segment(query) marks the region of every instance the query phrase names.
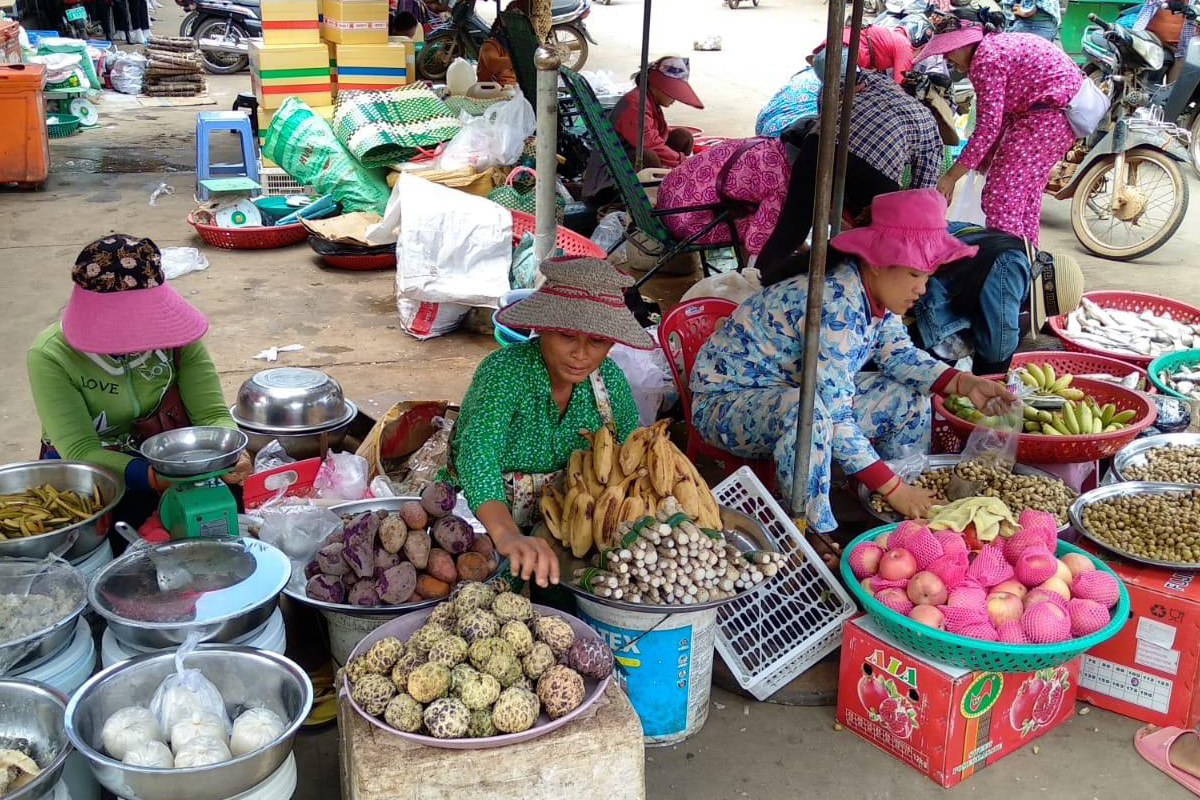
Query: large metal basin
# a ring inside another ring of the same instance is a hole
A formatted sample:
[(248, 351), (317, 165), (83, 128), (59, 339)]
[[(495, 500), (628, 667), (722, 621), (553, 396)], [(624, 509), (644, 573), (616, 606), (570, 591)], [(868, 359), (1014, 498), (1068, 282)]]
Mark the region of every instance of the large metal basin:
[[(113, 511), (125, 492), (124, 477), (102, 467), (84, 463), (55, 460), (0, 465), (0, 494), (15, 493), (48, 484), (57, 490), (67, 490), (89, 495), (98, 487), (104, 506), (98, 513), (86, 520), (44, 534), (18, 539), (0, 540), (0, 557), (44, 558), (54, 552), (70, 561), (76, 561), (91, 553), (105, 540), (114, 522)], [(66, 552), (57, 552), (64, 547)]]

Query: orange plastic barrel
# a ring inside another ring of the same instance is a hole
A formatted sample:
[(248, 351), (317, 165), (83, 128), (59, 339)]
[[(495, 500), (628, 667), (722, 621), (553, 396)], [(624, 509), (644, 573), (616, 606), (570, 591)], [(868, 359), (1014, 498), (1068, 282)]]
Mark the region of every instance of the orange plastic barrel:
[(43, 94), (45, 67), (41, 65), (9, 64), (0, 66), (0, 120), (5, 120), (0, 126), (0, 184), (13, 183), (29, 188), (35, 188), (46, 181), (49, 165), (49, 146)]

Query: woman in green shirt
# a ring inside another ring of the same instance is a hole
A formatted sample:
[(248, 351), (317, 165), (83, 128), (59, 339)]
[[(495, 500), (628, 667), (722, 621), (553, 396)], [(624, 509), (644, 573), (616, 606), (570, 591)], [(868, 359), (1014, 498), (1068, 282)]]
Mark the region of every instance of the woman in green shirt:
[[(207, 319), (165, 283), (159, 248), (150, 240), (116, 233), (88, 245), (78, 256), (72, 275), (74, 286), (62, 319), (43, 331), (28, 349), (27, 362), (30, 385), (42, 428), (42, 457), (80, 461), (105, 467), (124, 475), (128, 499), (122, 520), (139, 525), (155, 507), (158, 493), (167, 486), (136, 452), (144, 436), (167, 427), (148, 420), (168, 416), (170, 428), (191, 425), (236, 427), (225, 404), (215, 367), (200, 339), (208, 329)], [(250, 472), (249, 456), (244, 454), (225, 480), (237, 484)]]
[(626, 307), (622, 290), (633, 281), (600, 259), (576, 259), (549, 262), (542, 267), (547, 282), (531, 296), (499, 312), (497, 319), (508, 327), (534, 329), (538, 338), (496, 351), (481, 361), (464, 399), (451, 446), (451, 468), (470, 508), (487, 530), (500, 553), (510, 559), (512, 573), (527, 581), (533, 576), (540, 587), (559, 582), (558, 563), (546, 541), (521, 534), (534, 523), (542, 487), (560, 481), (572, 451), (588, 446), (580, 431), (594, 432), (607, 423), (620, 443), (638, 426), (637, 410), (625, 376), (607, 355), (614, 342), (649, 350), (655, 345)]

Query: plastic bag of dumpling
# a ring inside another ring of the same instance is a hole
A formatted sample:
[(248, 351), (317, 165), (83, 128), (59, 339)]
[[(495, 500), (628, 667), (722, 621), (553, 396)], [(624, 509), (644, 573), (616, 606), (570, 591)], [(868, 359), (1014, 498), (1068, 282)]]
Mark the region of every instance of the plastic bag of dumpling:
[(200, 643), (202, 636), (193, 631), (175, 653), (175, 672), (165, 677), (151, 699), (149, 709), (156, 718), (162, 731), (170, 732), (176, 723), (188, 721), (196, 714), (209, 714), (222, 721), (227, 738), (231, 730), (231, 722), (226, 712), (224, 700), (216, 687), (199, 669), (185, 667), (185, 661)]

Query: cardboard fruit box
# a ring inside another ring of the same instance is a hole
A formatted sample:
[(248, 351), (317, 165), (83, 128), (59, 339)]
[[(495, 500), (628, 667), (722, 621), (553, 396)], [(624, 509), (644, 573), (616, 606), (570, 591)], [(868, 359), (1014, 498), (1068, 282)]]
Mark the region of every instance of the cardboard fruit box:
[(1059, 667), (1027, 673), (976, 672), (937, 661), (893, 644), (871, 618), (862, 615), (844, 626), (836, 717), (841, 724), (880, 749), (946, 788), (960, 783), (1064, 722), (1073, 712), (1080, 665), (1080, 658)]

